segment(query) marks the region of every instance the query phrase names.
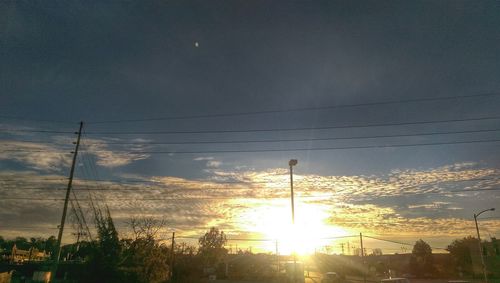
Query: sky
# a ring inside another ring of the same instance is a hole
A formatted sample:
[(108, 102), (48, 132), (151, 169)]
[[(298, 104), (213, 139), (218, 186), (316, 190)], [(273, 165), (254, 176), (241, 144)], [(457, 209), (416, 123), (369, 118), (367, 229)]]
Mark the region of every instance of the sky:
[[(500, 80), (500, 29), (500, 3), (491, 1), (94, 1), (0, 1), (0, 233), (3, 237), (56, 235), (79, 124), (83, 120), (83, 130), (76, 162), (71, 207), (82, 207), (83, 214), (89, 214), (89, 199), (108, 206), (121, 234), (127, 235), (127, 223), (132, 218), (149, 217), (166, 220), (165, 238), (173, 231), (187, 240), (201, 236), (211, 226), (218, 227), (234, 239), (262, 239), (252, 245), (268, 245), (272, 239), (290, 240), (292, 234), (311, 244), (304, 249), (339, 249), (342, 239), (333, 242), (333, 238), (362, 234), (409, 244), (423, 238), (439, 249), (455, 239), (475, 234), (473, 214), (496, 206), (496, 210), (480, 215), (480, 228), (483, 238), (500, 237), (500, 143)], [(296, 225), (291, 227), (289, 162), (290, 158), (299, 162), (293, 167)], [(383, 247), (388, 252), (401, 252), (404, 246), (371, 239), (369, 247)], [(63, 242), (74, 242), (77, 221), (72, 215)]]

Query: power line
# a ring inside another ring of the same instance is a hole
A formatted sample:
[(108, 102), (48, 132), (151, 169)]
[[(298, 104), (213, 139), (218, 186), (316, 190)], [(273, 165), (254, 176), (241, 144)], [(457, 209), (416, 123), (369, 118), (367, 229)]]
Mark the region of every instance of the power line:
[(339, 140), (365, 139), (384, 138), (402, 137), (425, 136), (445, 135), (456, 134), (482, 133), (489, 132), (495, 132), (500, 131), (500, 127), (495, 129), (474, 130), (456, 131), (437, 132), (419, 133), (402, 134), (380, 135), (370, 135), (360, 136), (340, 137), (315, 138), (299, 139), (278, 139), (256, 140), (237, 140), (223, 141), (219, 140), (215, 141), (188, 141), (166, 142), (106, 142), (106, 144), (111, 145), (164, 145), (187, 144), (231, 144), (254, 143), (298, 142), (318, 141)]
[(478, 218), (478, 220), (489, 220), (500, 219), (500, 216), (495, 216), (497, 217), (486, 217)]
[[(99, 186), (99, 187), (90, 188), (86, 186), (85, 190), (90, 191), (114, 191), (118, 192), (120, 191), (155, 192), (163, 190), (170, 193), (179, 193), (179, 190), (185, 190), (175, 187), (172, 188), (168, 187), (153, 186), (139, 187), (136, 186), (132, 187), (116, 187), (112, 188)], [(197, 188), (188, 188), (186, 192), (211, 190), (214, 191), (225, 191), (248, 190), (261, 189), (276, 190), (288, 187), (285, 186), (281, 187), (254, 186), (250, 183), (247, 183), (248, 187), (220, 187), (206, 188), (207, 186), (202, 184)], [(467, 192), (495, 191), (500, 190), (500, 188), (483, 188), (481, 189), (466, 189), (446, 191), (432, 192), (425, 191), (421, 194), (442, 194)], [(7, 187), (2, 187), (3, 190), (54, 190), (56, 191), (65, 189), (62, 187), (31, 187), (27, 188)], [(469, 182), (486, 180), (499, 181), (500, 179), (494, 178), (481, 178), (483, 179), (467, 180), (463, 180), (443, 181), (437, 183), (454, 182)], [(332, 182), (332, 185), (335, 186), (334, 181), (310, 181), (297, 183), (300, 185), (306, 186), (310, 184), (327, 183)], [(311, 196), (307, 195), (302, 195), (302, 197), (333, 197), (334, 195)], [(404, 189), (421, 188), (417, 185), (415, 186), (402, 187), (399, 189)], [(428, 184), (423, 184), (420, 186), (425, 186)], [(409, 195), (407, 193), (402, 195)]]
[[(214, 197), (170, 197), (160, 198), (156, 197), (152, 198), (146, 198), (148, 197), (140, 198), (129, 197), (127, 198), (115, 198), (111, 201), (167, 201), (172, 200), (176, 201), (181, 200), (235, 200), (244, 198), (245, 199), (276, 199), (289, 198), (288, 194), (283, 196), (277, 196), (267, 197), (263, 196), (247, 197), (249, 196), (243, 197), (236, 197), (232, 196), (230, 197), (226, 196)], [(64, 199), (53, 198), (31, 197), (4, 197), (0, 200), (24, 200), (47, 201), (64, 201)], [(300, 196), (300, 198), (322, 198), (329, 197), (331, 196)], [(82, 200), (91, 200), (89, 199), (79, 199)]]
[[(139, 155), (152, 154), (204, 154), (211, 153), (209, 154), (226, 153), (248, 153), (271, 152), (286, 152), (309, 151), (326, 151), (341, 150), (364, 149), (398, 148), (403, 147), (433, 146), (444, 145), (474, 144), (477, 143), (492, 143), (499, 142), (500, 139), (488, 139), (484, 140), (457, 141), (445, 142), (424, 143), (404, 144), (392, 144), (378, 145), (356, 146), (332, 147), (315, 147), (299, 148), (277, 149), (233, 150), (215, 150), (193, 151), (116, 151), (116, 153), (123, 154)], [(32, 153), (39, 152), (48, 152), (43, 150), (4, 150), (0, 152), (17, 152), (19, 151)], [(110, 151), (102, 151), (98, 150), (93, 152), (91, 153), (108, 152)]]
[(4, 129), (0, 129), (0, 131), (13, 132), (19, 132), (38, 133), (47, 133), (66, 134), (74, 134), (75, 132), (70, 131), (52, 130), (43, 129), (43, 130), (28, 129), (24, 129), (6, 128), (2, 128)]
[[(364, 237), (381, 241), (383, 241), (397, 244), (409, 246), (415, 246), (412, 244), (398, 241), (383, 239), (379, 238), (370, 236), (363, 235), (363, 237)], [(430, 247), (434, 249), (447, 250), (446, 248), (434, 247)]]
[(31, 118), (15, 116), (4, 115), (0, 115), (0, 118), (14, 120), (22, 120), (26, 121), (43, 122), (54, 123), (73, 124), (77, 124), (80, 122), (70, 122), (61, 120), (57, 120), (43, 119)]
[(468, 192), (483, 191), (495, 191), (500, 190), (500, 188), (485, 188), (477, 190), (473, 189), (464, 189), (460, 191), (456, 191), (459, 192)]
[(72, 152), (63, 152), (66, 150), (62, 149), (58, 149), (59, 151), (60, 152), (48, 150), (34, 149), (35, 150), (24, 149), (7, 149), (5, 150), (0, 150), (1, 153), (14, 152), (21, 152), (30, 153), (45, 152), (49, 152), (56, 153), (61, 155), (65, 155), (72, 154)]
[[(85, 123), (90, 124), (98, 124), (119, 123), (138, 122), (151, 121), (174, 120), (189, 119), (210, 118), (225, 117), (244, 116), (264, 114), (282, 113), (306, 111), (323, 110), (369, 106), (397, 104), (422, 102), (465, 99), (470, 98), (491, 97), (500, 95), (498, 92), (492, 92), (490, 93), (483, 93), (471, 95), (446, 96), (438, 97), (415, 98), (413, 99), (396, 100), (373, 102), (348, 104), (344, 104), (316, 107), (308, 107), (285, 109), (280, 109), (256, 111), (225, 113), (221, 113), (198, 115), (171, 116), (167, 117), (144, 118), (138, 119), (105, 120), (97, 121), (90, 121)], [(0, 115), (0, 118), (6, 119), (53, 123), (72, 124), (76, 124), (79, 122), (72, 122), (64, 120), (41, 119), (6, 115)]]
[[(195, 184), (201, 182), (209, 183), (214, 185), (221, 184), (244, 184), (265, 183), (276, 182), (274, 181), (226, 181), (204, 180), (199, 180), (173, 181), (151, 180), (130, 180), (108, 179), (103, 179), (79, 178), (74, 178), (74, 181), (79, 181), (83, 182), (86, 181), (108, 183), (124, 183), (139, 184), (150, 183), (159, 185), (164, 184), (163, 182), (170, 184)], [(0, 180), (0, 182), (24, 182), (47, 181), (63, 181), (68, 180), (63, 178), (59, 179), (52, 179), (34, 178), (32, 179), (6, 179)]]
[[(88, 152), (84, 152), (86, 153), (81, 156), (84, 160), (83, 165), (84, 173), (85, 175), (86, 172), (87, 176), (92, 177), (92, 172), (94, 175), (94, 184), (99, 188), (101, 188), (102, 182), (99, 182), (100, 179), (95, 166), (94, 167), (95, 158), (93, 163), (92, 161), (88, 155)], [(89, 200), (92, 207), (95, 213), (94, 200), (95, 196), (86, 183), (85, 187), (88, 193)], [(100, 196), (99, 200), (103, 201), (105, 203), (106, 201), (104, 196), (100, 195)], [(85, 141), (85, 140), (82, 142), (83, 148), (87, 148)], [(89, 165), (89, 169), (87, 171), (87, 166), (85, 162), (86, 160)], [(86, 130), (84, 129), (83, 128), (83, 132), (84, 136), (86, 134)], [(99, 199), (95, 199), (96, 202)], [(99, 206), (98, 202), (96, 206)]]
[[(0, 182), (19, 182), (28, 183), (43, 181), (67, 181), (67, 178), (37, 178), (37, 176), (19, 176), (18, 179), (0, 179)], [(9, 176), (12, 177), (14, 176)], [(25, 178), (30, 178), (28, 179)]]
[[(7, 228), (12, 229), (29, 229), (27, 230), (36, 229), (36, 230), (45, 229), (57, 230), (60, 228), (55, 227), (51, 227), (33, 226), (7, 226)], [(2, 225), (4, 229), (6, 227)]]
[(245, 150), (217, 150), (195, 151), (129, 151), (127, 152), (123, 151), (119, 153), (136, 154), (195, 154), (218, 153), (247, 153), (270, 152), (283, 152), (306, 151), (321, 151), (340, 150), (363, 149), (389, 148), (410, 147), (426, 146), (447, 145), (469, 144), (480, 143), (492, 143), (499, 142), (500, 139), (489, 139), (485, 140), (458, 141), (448, 142), (421, 143), (415, 144), (395, 144), (379, 145), (357, 146), (333, 147), (318, 147), (300, 148), (278, 149), (267, 149)]
[(415, 125), (429, 124), (446, 123), (460, 122), (479, 121), (500, 119), (500, 116), (488, 116), (486, 117), (454, 119), (432, 120), (422, 121), (406, 122), (376, 123), (356, 125), (341, 125), (333, 126), (311, 127), (280, 128), (258, 129), (227, 130), (208, 130), (186, 131), (114, 131), (116, 132), (103, 131), (87, 132), (86, 135), (145, 135), (168, 134), (210, 134), (233, 133), (271, 132), (290, 131), (317, 130), (338, 129), (349, 128), (358, 128), (379, 127), (392, 126)]
[(500, 93), (493, 92), (491, 93), (486, 93), (471, 95), (449, 96), (437, 97), (417, 98), (401, 100), (395, 100), (374, 102), (350, 104), (344, 104), (316, 107), (308, 107), (285, 109), (280, 109), (244, 112), (226, 113), (195, 115), (160, 117), (153, 118), (131, 119), (111, 120), (93, 121), (87, 122), (90, 124), (99, 124), (124, 123), (154, 121), (175, 120), (210, 118), (244, 116), (266, 114), (281, 113), (305, 111), (324, 110), (368, 106), (372, 106), (396, 104), (420, 102), (424, 102), (459, 99), (485, 97), (496, 96), (500, 95)]
[(33, 144), (50, 144), (54, 145), (55, 144), (58, 146), (65, 146), (69, 147), (66, 149), (71, 149), (70, 145), (62, 144), (56, 144), (56, 142), (55, 141), (41, 140), (23, 140), (8, 138), (10, 139), (4, 139), (3, 142), (11, 142)]
[[(181, 181), (144, 180), (136, 180), (104, 179), (74, 178), (74, 182), (82, 182), (89, 181), (93, 182), (134, 184), (153, 183), (147, 187), (151, 187), (155, 184), (160, 185), (165, 185), (166, 182), (168, 185), (177, 184), (190, 184), (195, 185), (198, 183), (205, 183), (209, 185), (241, 184), (242, 185), (265, 184), (288, 183), (288, 180), (278, 181), (274, 180), (262, 181), (245, 180), (237, 181), (221, 181), (206, 179), (197, 179)], [(38, 176), (19, 176), (24, 179), (2, 179), (0, 182), (24, 182), (47, 181), (67, 181), (67, 177), (55, 178), (33, 178)], [(486, 177), (455, 180), (445, 180), (439, 181), (440, 183), (449, 182), (472, 182), (477, 181), (500, 180), (497, 176), (493, 177)], [(337, 180), (313, 180), (301, 179), (293, 182), (299, 184), (305, 184), (312, 183), (310, 184), (336, 182)], [(206, 184), (197, 184), (201, 186)], [(340, 178), (345, 176), (337, 176)], [(27, 178), (32, 178), (32, 179), (25, 179)]]
[[(220, 133), (238, 133), (261, 132), (293, 131), (314, 130), (340, 129), (349, 128), (363, 128), (374, 127), (397, 126), (410, 125), (433, 124), (444, 123), (463, 122), (474, 121), (493, 120), (500, 119), (500, 116), (490, 116), (486, 117), (455, 119), (431, 120), (423, 121), (388, 123), (376, 123), (356, 125), (340, 125), (334, 126), (312, 127), (279, 128), (261, 129), (228, 130), (211, 130), (189, 131), (132, 131), (110, 132), (102, 131), (90, 132), (86, 132), (87, 135), (145, 135), (168, 134), (207, 134), (211, 133), (215, 134)], [(44, 133), (75, 134), (75, 132), (55, 130), (39, 129), (41, 130), (27, 129), (0, 129), (2, 131), (21, 132)], [(480, 131), (491, 131), (489, 130), (477, 130)], [(447, 134), (446, 132), (442, 134)]]
[(31, 197), (2, 197), (1, 199), (0, 197), (0, 201), (5, 200), (22, 200), (39, 201), (64, 201), (64, 199), (56, 198), (49, 198)]
[[(247, 195), (243, 196), (230, 196), (208, 197), (165, 197), (161, 198), (157, 197), (151, 198), (146, 197), (140, 198), (131, 197), (121, 198), (113, 198), (112, 201), (164, 201), (195, 200), (230, 200), (253, 199), (280, 199), (289, 198), (289, 195), (277, 196), (250, 196)], [(64, 199), (53, 198), (31, 197), (2, 197), (0, 201), (5, 200), (23, 200), (46, 201), (63, 201)], [(435, 192), (433, 193), (442, 194), (446, 194), (466, 192), (500, 191), (500, 188), (491, 188), (489, 189), (479, 189), (471, 190), (473, 189)], [(332, 194), (330, 195), (306, 195), (296, 196), (299, 198), (309, 199), (312, 198), (329, 198), (337, 196)], [(425, 192), (421, 193), (404, 194), (407, 195), (430, 194), (434, 192)], [(91, 200), (89, 199), (79, 199), (82, 200)], [(390, 194), (392, 195), (387, 196), (394, 196), (394, 194)], [(383, 196), (377, 196), (380, 197), (385, 197)]]

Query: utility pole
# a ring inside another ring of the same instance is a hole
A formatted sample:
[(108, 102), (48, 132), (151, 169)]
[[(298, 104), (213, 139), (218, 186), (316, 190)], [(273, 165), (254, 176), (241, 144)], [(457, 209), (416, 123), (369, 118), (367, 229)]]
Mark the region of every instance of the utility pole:
[(277, 272), (279, 278), (280, 272), (280, 257), (278, 247), (278, 241), (276, 238), (275, 245), (276, 249), (277, 263)]
[(175, 238), (175, 232), (172, 232), (171, 252), (170, 265), (170, 282), (172, 282), (173, 273), (174, 267), (174, 260), (175, 254), (174, 250)]
[(54, 261), (51, 274), (51, 282), (53, 282), (56, 276), (57, 271), (60, 258), (61, 250), (61, 243), (63, 234), (67, 211), (70, 194), (71, 190), (76, 161), (77, 156), (80, 143), (81, 135), (83, 127), (83, 121), (80, 121), (79, 132), (74, 132), (78, 135), (73, 155), (72, 163), (66, 193), (64, 204), (62, 217), (61, 218), (61, 222), (59, 226), (59, 230), (56, 248)]
[(484, 278), (485, 283), (488, 283), (487, 270), (484, 258), (480, 235), (477, 221), (477, 217), (481, 214), (487, 211), (493, 211), (496, 209), (494, 208), (489, 208), (491, 209), (486, 209), (476, 214), (474, 214), (474, 218), (475, 224), (476, 229), (478, 238), (478, 244), (479, 250), (482, 266)]
[[(297, 165), (298, 161), (295, 159), (291, 159), (289, 162), (290, 174), (290, 178), (291, 198), (291, 205), (292, 221), (293, 233), (295, 233), (295, 221), (294, 204), (294, 200), (293, 179), (293, 166)], [(295, 248), (296, 243), (293, 243), (293, 255), (294, 265), (293, 282), (296, 283), (297, 281), (297, 271), (296, 252)]]
[(364, 251), (363, 242), (362, 233), (360, 233), (360, 237), (361, 255), (363, 266), (363, 279), (364, 283), (366, 283), (366, 277), (365, 268)]

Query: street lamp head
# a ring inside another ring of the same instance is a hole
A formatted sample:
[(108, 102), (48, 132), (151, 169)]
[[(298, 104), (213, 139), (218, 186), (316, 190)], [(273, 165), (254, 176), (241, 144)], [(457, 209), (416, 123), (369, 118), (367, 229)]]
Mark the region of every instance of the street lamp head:
[(477, 217), (483, 213), (489, 211), (495, 211), (495, 208), (489, 208), (491, 209), (486, 209), (476, 214), (475, 215), (474, 213), (475, 217)]
[(290, 167), (293, 166), (297, 165), (298, 161), (297, 159), (292, 159), (289, 161), (289, 165)]

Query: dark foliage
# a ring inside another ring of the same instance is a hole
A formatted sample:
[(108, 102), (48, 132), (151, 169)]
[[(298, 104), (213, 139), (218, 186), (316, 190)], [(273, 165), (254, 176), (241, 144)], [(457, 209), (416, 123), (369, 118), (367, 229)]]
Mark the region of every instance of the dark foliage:
[(418, 277), (429, 277), (434, 275), (435, 273), (434, 260), (433, 262), (432, 250), (428, 243), (420, 239), (415, 244), (413, 248), (412, 253), (410, 260), (410, 272)]
[(219, 231), (216, 227), (212, 227), (204, 236), (199, 239), (199, 245), (198, 254), (203, 258), (204, 262), (207, 266), (215, 267), (223, 257), (227, 254), (227, 250), (224, 247), (227, 241), (226, 236), (223, 231)]

